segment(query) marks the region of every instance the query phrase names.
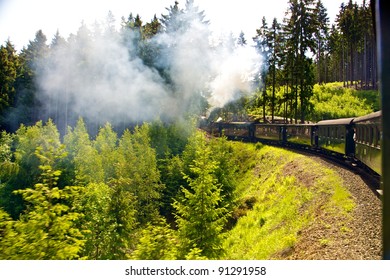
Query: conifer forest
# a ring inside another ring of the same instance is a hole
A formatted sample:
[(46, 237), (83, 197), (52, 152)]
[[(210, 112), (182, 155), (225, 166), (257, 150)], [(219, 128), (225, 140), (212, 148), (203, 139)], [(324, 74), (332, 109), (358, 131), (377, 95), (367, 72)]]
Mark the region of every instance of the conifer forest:
[(226, 240), (233, 242), (229, 235), (240, 217), (243, 203), (248, 206), (252, 203), (241, 189), (241, 183), (250, 168), (254, 167), (251, 148), (237, 146), (224, 138), (212, 138), (199, 128), (202, 122), (218, 120), (237, 121), (252, 119), (275, 121), (278, 117), (292, 123), (302, 123), (332, 118), (360, 116), (379, 109), (375, 29), (371, 2), (365, 0), (361, 6), (350, 0), (341, 4), (335, 22), (330, 24), (327, 9), (320, 0), (286, 0), (284, 20), (260, 18), (255, 37), (249, 38), (243, 33), (213, 39), (205, 12), (192, 0), (182, 2), (174, 2), (160, 15), (156, 15), (147, 23), (141, 15), (128, 10), (128, 16), (120, 18), (120, 29), (115, 24), (115, 16), (109, 11), (105, 20), (92, 26), (82, 23), (76, 33), (64, 38), (58, 31), (50, 42), (40, 29), (20, 51), (15, 49), (11, 37), (0, 45), (0, 259), (57, 259), (124, 260), (229, 259), (233, 257)]

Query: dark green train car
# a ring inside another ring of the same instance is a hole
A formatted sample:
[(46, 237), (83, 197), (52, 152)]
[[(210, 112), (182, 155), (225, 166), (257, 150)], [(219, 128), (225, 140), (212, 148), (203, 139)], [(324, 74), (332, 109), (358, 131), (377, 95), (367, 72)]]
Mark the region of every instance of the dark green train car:
[(340, 154), (349, 156), (353, 156), (355, 152), (355, 148), (353, 136), (354, 135), (353, 124), (353, 118), (342, 118), (344, 119), (328, 120), (321, 121), (317, 123), (317, 129), (315, 133), (315, 141), (317, 146), (324, 149)]
[(216, 127), (218, 132), (217, 135), (220, 136), (225, 136), (229, 139), (237, 140), (241, 139), (242, 140), (253, 140), (254, 134), (253, 123), (251, 122), (231, 122), (227, 123), (223, 122), (217, 122), (219, 123), (214, 123), (214, 127)]
[(368, 115), (356, 118), (352, 121), (355, 127), (355, 138), (356, 146), (355, 157), (376, 172), (381, 175), (382, 174), (381, 169), (381, 146), (382, 134), (381, 115), (381, 111), (377, 111), (379, 112), (372, 113)]
[(311, 146), (315, 145), (314, 138), (315, 125), (311, 124), (290, 124), (285, 126), (285, 135), (286, 139), (285, 139), (288, 143), (295, 144), (310, 146)]
[(255, 124), (255, 128), (254, 137), (257, 139), (261, 141), (281, 142), (283, 139), (283, 133), (284, 129), (283, 125), (273, 124)]

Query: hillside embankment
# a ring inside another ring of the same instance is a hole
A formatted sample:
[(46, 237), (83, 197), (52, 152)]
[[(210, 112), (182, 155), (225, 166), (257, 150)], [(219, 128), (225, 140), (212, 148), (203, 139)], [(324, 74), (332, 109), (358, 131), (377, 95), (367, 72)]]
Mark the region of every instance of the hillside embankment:
[(265, 146), (260, 144), (247, 144), (238, 142), (234, 145), (236, 152), (240, 153), (241, 163), (247, 167), (237, 189), (237, 206), (233, 213), (234, 225), (228, 233), (224, 244), (227, 259), (298, 259), (302, 260), (313, 259), (330, 259), (334, 260), (351, 259), (380, 259), (382, 249), (381, 232), (382, 216), (381, 201), (358, 175), (322, 159), (317, 156), (305, 155), (278, 148)]

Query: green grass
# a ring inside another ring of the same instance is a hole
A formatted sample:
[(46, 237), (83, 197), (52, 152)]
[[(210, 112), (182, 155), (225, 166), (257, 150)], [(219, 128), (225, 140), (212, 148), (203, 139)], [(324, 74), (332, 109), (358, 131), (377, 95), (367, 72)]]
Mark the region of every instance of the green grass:
[(335, 82), (321, 85), (316, 84), (313, 89), (313, 95), (310, 100), (310, 102), (313, 106), (313, 110), (309, 116), (311, 120), (316, 121), (324, 119), (330, 119), (352, 117), (361, 116), (380, 109), (379, 100), (379, 92), (374, 90), (357, 90), (353, 88), (344, 88), (342, 82)]
[[(309, 105), (310, 109), (306, 113), (306, 119), (315, 122), (326, 119), (332, 119), (362, 116), (380, 109), (380, 96), (378, 90), (366, 90), (356, 89), (353, 87), (343, 87), (343, 82), (331, 82), (333, 83), (319, 84), (315, 84), (313, 88), (313, 94), (309, 100)], [(263, 109), (261, 105), (258, 107), (248, 108), (248, 113), (256, 119), (262, 120)], [(285, 93), (285, 88), (281, 87), (276, 93), (276, 99), (283, 100)], [(284, 116), (284, 106), (280, 106), (279, 111), (274, 112), (276, 116)], [(266, 112), (267, 116), (271, 115), (271, 110), (267, 105)], [(268, 92), (268, 96), (271, 96), (271, 92)]]
[[(246, 158), (246, 162), (241, 161), (243, 172), (241, 173), (242, 179), (237, 189), (238, 203), (233, 215), (238, 218), (236, 224), (226, 234), (227, 236), (224, 243), (225, 259), (280, 259), (280, 252), (291, 249), (299, 239), (299, 232), (315, 220), (315, 213), (319, 211), (325, 211), (331, 215), (347, 216), (354, 209), (355, 205), (348, 191), (343, 187), (341, 178), (333, 171), (323, 166), (311, 159), (279, 148), (264, 146), (260, 144), (246, 144), (237, 142), (233, 144), (235, 151), (239, 151), (239, 158)], [(308, 185), (301, 180), (314, 174), (313, 185)], [(286, 167), (290, 166), (290, 175), (284, 176)], [(331, 242), (324, 238), (324, 245)], [(346, 231), (345, 227), (339, 229)], [(251, 165), (246, 167), (245, 163)]]

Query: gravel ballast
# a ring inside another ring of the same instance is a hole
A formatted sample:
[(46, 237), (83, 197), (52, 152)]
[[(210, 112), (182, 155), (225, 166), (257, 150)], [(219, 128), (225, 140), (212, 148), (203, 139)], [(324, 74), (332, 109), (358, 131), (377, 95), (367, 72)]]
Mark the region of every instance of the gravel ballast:
[[(343, 184), (349, 191), (355, 203), (355, 207), (348, 217), (338, 217), (333, 215), (329, 215), (324, 211), (319, 211), (315, 215), (315, 220), (299, 233), (298, 241), (291, 250), (285, 255), (285, 259), (313, 260), (377, 260), (382, 258), (382, 204), (381, 200), (372, 190), (359, 175), (351, 171), (327, 161), (317, 156), (307, 155), (314, 158), (314, 160), (335, 171), (343, 178)], [(315, 176), (311, 179), (315, 180)]]

